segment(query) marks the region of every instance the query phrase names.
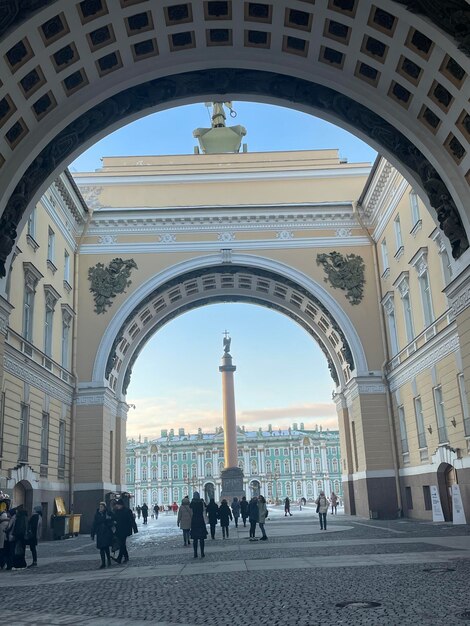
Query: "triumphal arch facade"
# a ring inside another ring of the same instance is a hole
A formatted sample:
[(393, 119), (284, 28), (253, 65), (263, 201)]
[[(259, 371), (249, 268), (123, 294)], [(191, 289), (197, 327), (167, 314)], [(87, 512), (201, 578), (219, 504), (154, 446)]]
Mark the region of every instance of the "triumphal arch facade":
[[(35, 207), (44, 201), (51, 184), (72, 214), (68, 230), (75, 242), (77, 307), (63, 310), (76, 332), (76, 370), (71, 378), (60, 369), (61, 384), (75, 385), (70, 411), (64, 409), (61, 421), (71, 420), (72, 470), (65, 472), (78, 505), (121, 483), (126, 389), (134, 358), (145, 337), (173, 315), (209, 300), (244, 299), (278, 308), (303, 325), (324, 347), (336, 384), (336, 399), (342, 422), (345, 477), (355, 512), (389, 515), (404, 507), (402, 495), (422, 486), (416, 476), (427, 475), (432, 460), (450, 485), (447, 468), (456, 468), (463, 492), (467, 467), (465, 382), (469, 369), (468, 326), (468, 186), (470, 182), (468, 87), (470, 18), (466, 1), (455, 0), (432, 4), (414, 1), (335, 0), (263, 2), (206, 1), (175, 3), (99, 0), (70, 2), (39, 0), (32, 3), (10, 2), (1, 19), (0, 156), (0, 252), (5, 296), (12, 260), (28, 278), (30, 291), (43, 282), (50, 307), (62, 295), (52, 277), (47, 280), (18, 242)], [(253, 155), (240, 154), (218, 164), (199, 154), (170, 166), (157, 158), (141, 163), (122, 160), (104, 166), (103, 171), (74, 182), (61, 172), (80, 152), (108, 132), (139, 117), (180, 103), (248, 99), (291, 106), (337, 123), (369, 142), (386, 158), (372, 169), (341, 163), (336, 155), (285, 155), (264, 169)], [(395, 217), (407, 183), (422, 200), (421, 212), (431, 219), (435, 261), (428, 233), (411, 223), (412, 241), (420, 244), (410, 257), (404, 243), (386, 257), (387, 244), (399, 231)], [(406, 313), (402, 329), (396, 308), (416, 279), (416, 290), (423, 286), (423, 337)], [(95, 268), (113, 276), (126, 293), (93, 299), (89, 274), (102, 285)], [(427, 299), (427, 270), (447, 257), (444, 283)], [(441, 380), (437, 358), (457, 354), (455, 382)], [(154, 186), (167, 185), (180, 204), (149, 202)], [(417, 377), (428, 369), (434, 395), (425, 403)], [(331, 195), (337, 171), (348, 179), (348, 193)], [(416, 414), (416, 459), (406, 421), (409, 411)], [(421, 349), (435, 356), (416, 365), (411, 379), (408, 366)], [(11, 297), (3, 298), (4, 332), (10, 326)], [(452, 431), (442, 431), (446, 392)], [(449, 335), (446, 347), (429, 345), (444, 329)], [(210, 198), (225, 197), (224, 211), (211, 211)], [(123, 193), (118, 205), (113, 198), (110, 181)], [(426, 422), (433, 403), (438, 426)], [(240, 174), (241, 179), (226, 198), (227, 185)], [(35, 379), (29, 379), (23, 391), (28, 398)], [(266, 191), (265, 181), (278, 190), (275, 198)], [(240, 158), (240, 170), (230, 174), (230, 166)], [(87, 436), (100, 443), (92, 450)], [(15, 403), (4, 402), (13, 416)]]

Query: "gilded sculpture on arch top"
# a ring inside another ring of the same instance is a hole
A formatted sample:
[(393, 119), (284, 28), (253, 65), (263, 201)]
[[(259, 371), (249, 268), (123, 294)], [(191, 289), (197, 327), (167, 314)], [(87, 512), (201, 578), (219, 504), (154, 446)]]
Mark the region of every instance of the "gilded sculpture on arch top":
[(89, 268), (88, 273), (88, 277), (91, 283), (90, 290), (93, 294), (95, 305), (94, 311), (98, 314), (105, 313), (112, 304), (112, 300), (119, 294), (124, 293), (126, 288), (130, 286), (131, 282), (130, 277), (132, 269), (137, 269), (137, 265), (133, 259), (124, 260), (121, 258), (115, 258), (106, 266), (102, 263), (98, 263), (94, 266)]
[(324, 253), (318, 254), (316, 259), (317, 265), (322, 265), (327, 276), (323, 281), (329, 283), (334, 288), (338, 288), (346, 292), (346, 299), (353, 305), (359, 304), (363, 298), (363, 290), (365, 283), (365, 265), (361, 256), (353, 254), (349, 254), (345, 256), (340, 253), (334, 251), (328, 254)]

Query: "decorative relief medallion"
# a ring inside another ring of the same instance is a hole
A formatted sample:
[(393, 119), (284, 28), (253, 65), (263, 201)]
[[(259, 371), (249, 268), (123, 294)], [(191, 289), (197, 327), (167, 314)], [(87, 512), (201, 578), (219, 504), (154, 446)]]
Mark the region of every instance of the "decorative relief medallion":
[(345, 238), (350, 237), (352, 233), (352, 229), (343, 227), (342, 228), (338, 228), (336, 231), (336, 236), (340, 238)]
[(172, 233), (163, 233), (165, 234), (158, 235), (157, 238), (158, 241), (163, 244), (168, 244), (172, 243), (176, 241), (176, 235)]
[(105, 208), (99, 198), (103, 189), (102, 187), (96, 186), (79, 186), (79, 190), (83, 197), (88, 207), (94, 210)]
[(363, 295), (363, 289), (365, 282), (364, 272), (365, 266), (363, 259), (359, 255), (351, 254), (345, 256), (335, 251), (328, 254), (325, 253), (317, 255), (317, 265), (322, 265), (327, 276), (324, 281), (330, 283), (333, 288), (338, 288), (346, 292), (346, 299), (353, 305), (358, 304), (362, 301)]
[(98, 243), (101, 245), (108, 245), (117, 243), (117, 237), (112, 235), (103, 235), (98, 237)]
[(289, 240), (294, 238), (294, 235), (292, 231), (283, 230), (276, 233), (276, 238), (282, 240)]
[(232, 232), (224, 232), (218, 234), (218, 241), (227, 242), (231, 242), (235, 240), (235, 234)]
[(99, 314), (104, 312), (111, 306), (113, 298), (118, 294), (125, 292), (126, 287), (130, 286), (132, 281), (129, 279), (132, 269), (137, 269), (137, 265), (133, 259), (124, 260), (120, 258), (114, 258), (107, 267), (101, 263), (97, 263), (95, 267), (90, 267), (88, 271), (88, 277), (91, 283), (90, 290), (93, 294), (95, 302), (95, 312)]

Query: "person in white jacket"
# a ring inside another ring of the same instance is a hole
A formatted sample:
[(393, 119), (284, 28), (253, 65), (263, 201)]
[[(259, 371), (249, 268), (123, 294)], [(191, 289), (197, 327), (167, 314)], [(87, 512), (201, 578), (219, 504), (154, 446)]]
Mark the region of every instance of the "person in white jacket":
[(321, 530), (327, 530), (327, 513), (329, 508), (330, 502), (322, 490), (319, 495), (315, 502), (317, 505), (317, 511), (319, 515), (320, 526)]

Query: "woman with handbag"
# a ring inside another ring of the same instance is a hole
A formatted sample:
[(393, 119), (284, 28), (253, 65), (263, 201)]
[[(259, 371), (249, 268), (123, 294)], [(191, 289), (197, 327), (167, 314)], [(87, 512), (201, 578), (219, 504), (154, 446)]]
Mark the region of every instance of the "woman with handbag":
[(190, 502), (188, 496), (185, 496), (182, 501), (181, 505), (179, 508), (177, 518), (177, 524), (183, 532), (184, 546), (190, 545), (190, 531), (191, 527), (192, 511), (190, 507)]

